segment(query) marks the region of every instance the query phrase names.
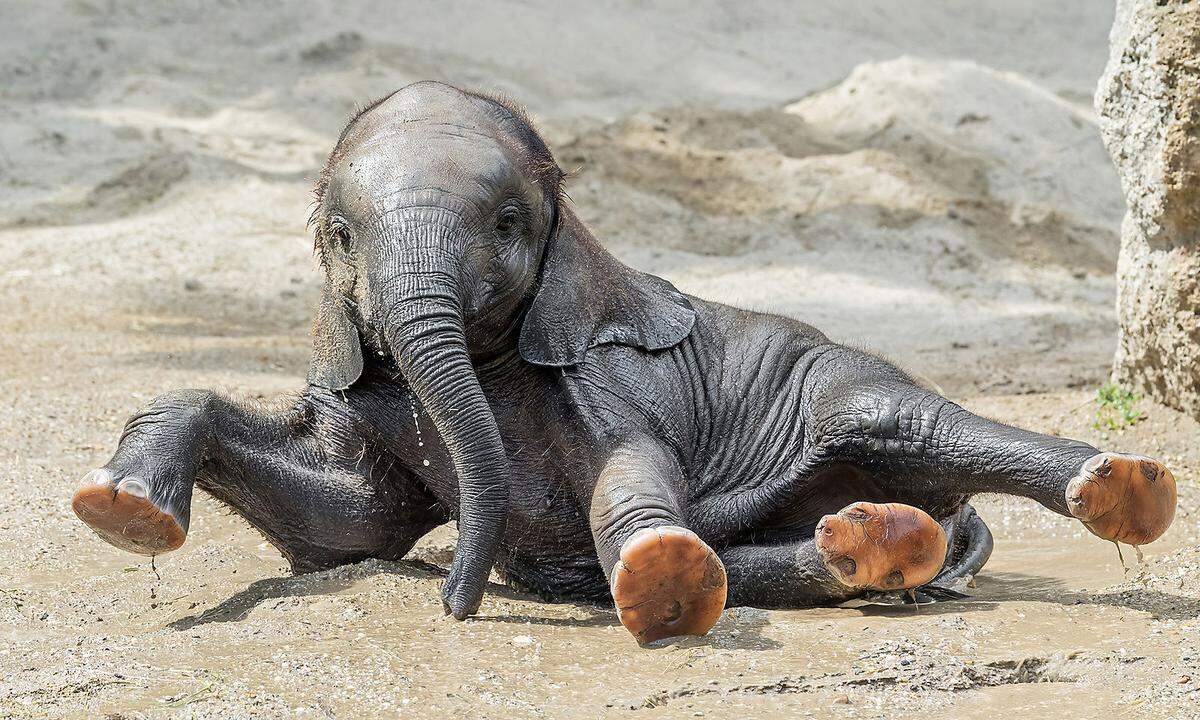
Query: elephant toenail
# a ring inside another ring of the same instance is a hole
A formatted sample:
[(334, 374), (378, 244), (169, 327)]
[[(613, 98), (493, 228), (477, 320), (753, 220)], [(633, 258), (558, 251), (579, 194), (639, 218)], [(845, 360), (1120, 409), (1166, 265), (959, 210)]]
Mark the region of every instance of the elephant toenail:
[(96, 485), (104, 486), (112, 484), (113, 480), (111, 473), (105, 469), (93, 469), (84, 475), (78, 484), (82, 487)]
[(148, 489), (144, 481), (136, 477), (129, 477), (122, 480), (118, 485), (118, 491), (122, 492), (134, 497), (144, 498), (148, 497)]

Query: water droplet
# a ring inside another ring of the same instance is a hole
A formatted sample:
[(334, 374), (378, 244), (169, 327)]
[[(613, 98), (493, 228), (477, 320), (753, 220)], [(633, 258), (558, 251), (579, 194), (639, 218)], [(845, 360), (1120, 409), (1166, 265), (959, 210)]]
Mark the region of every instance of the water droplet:
[(423, 462), (423, 466), (429, 467), (428, 466), (430, 465), (430, 461), (428, 459), (424, 459)]

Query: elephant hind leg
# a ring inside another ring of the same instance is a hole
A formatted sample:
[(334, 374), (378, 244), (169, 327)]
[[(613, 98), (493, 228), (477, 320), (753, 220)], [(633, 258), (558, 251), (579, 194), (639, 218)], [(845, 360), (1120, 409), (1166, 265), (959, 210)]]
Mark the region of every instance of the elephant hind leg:
[(915, 588), (933, 580), (944, 564), (947, 554), (947, 536), (941, 525), (924, 511), (901, 503), (880, 503), (858, 502), (850, 505), (835, 514), (827, 515), (817, 524), (815, 538), (818, 552), (833, 574), (845, 585), (872, 590), (891, 591)]
[(738, 545), (721, 549), (719, 554), (728, 574), (729, 594), (727, 603), (729, 607), (746, 606), (771, 609), (776, 608), (784, 609), (831, 605), (859, 596), (864, 591), (846, 585), (837, 578), (819, 552), (813, 538), (779, 545)]
[(1123, 542), (1136, 546), (1152, 542), (1168, 529), (1174, 518), (1177, 500), (1176, 482), (1172, 473), (1160, 462), (1146, 457), (1108, 452), (1097, 455), (1089, 459), (1067, 486), (1066, 497), (1071, 514), (1080, 519), (1088, 530), (1099, 537), (1116, 542)]
[(594, 488), (590, 511), (590, 520), (599, 558), (610, 582), (610, 588), (621, 622), (641, 644), (679, 635), (704, 635), (716, 623), (726, 603), (727, 579), (723, 565), (714, 550), (686, 526), (672, 489), (680, 486), (681, 477), (677, 463), (655, 441), (640, 439), (623, 444), (611, 455)]
[(880, 504), (859, 502), (848, 506), (836, 514), (827, 515), (818, 523), (815, 537), (780, 545), (740, 545), (721, 549), (720, 555), (729, 576), (729, 605), (769, 608), (794, 608), (835, 604), (868, 594), (912, 589), (928, 583), (942, 567), (947, 557), (946, 532), (932, 517), (917, 508), (897, 503)]
[(914, 383), (883, 361), (842, 348), (822, 355), (822, 365), (805, 380), (815, 388), (809, 396), (806, 436), (822, 453), (864, 467), (892, 495), (920, 500), (922, 505), (931, 505), (931, 499), (954, 500), (989, 491), (1027, 497), (1062, 515), (1079, 519), (1092, 533), (1104, 539), (1138, 546), (1152, 542), (1166, 532), (1174, 517), (1177, 500), (1174, 477), (1162, 462), (1145, 457), (1102, 451), (1086, 443), (1037, 433), (985, 419)]

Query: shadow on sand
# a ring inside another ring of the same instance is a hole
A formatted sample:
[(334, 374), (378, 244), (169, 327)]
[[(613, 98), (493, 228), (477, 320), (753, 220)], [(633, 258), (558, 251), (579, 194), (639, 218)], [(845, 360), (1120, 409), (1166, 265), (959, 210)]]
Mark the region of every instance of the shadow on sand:
[[(444, 568), (420, 560), (390, 561), (370, 560), (361, 563), (314, 573), (261, 579), (214, 606), (199, 613), (180, 618), (168, 624), (172, 630), (183, 631), (211, 623), (240, 622), (262, 603), (272, 599), (329, 595), (349, 589), (365, 579), (380, 575), (396, 575), (416, 580), (436, 580), (448, 574)], [(474, 615), (469, 622), (544, 626), (549, 627), (606, 627), (620, 624), (613, 608), (582, 601), (554, 601), (518, 591), (497, 583), (489, 583), (487, 593), (501, 598), (547, 604), (572, 606), (582, 617), (545, 616), (529, 614)], [(731, 610), (707, 637), (672, 638), (654, 643), (647, 647), (710, 647), (758, 650), (777, 648), (780, 644), (763, 636), (762, 631), (770, 624), (767, 611), (740, 608)]]
[[(865, 604), (852, 607), (865, 616), (901, 618), (996, 611), (1006, 601), (1027, 601), (1074, 605), (1106, 606), (1149, 613), (1154, 619), (1188, 619), (1200, 616), (1200, 600), (1144, 588), (1133, 588), (1117, 591), (1071, 590), (1058, 578), (1011, 572), (986, 573), (979, 578), (980, 587), (970, 599), (913, 605)], [(175, 630), (187, 630), (206, 623), (241, 622), (260, 604), (271, 599), (328, 595), (348, 589), (366, 578), (387, 574), (418, 580), (435, 580), (447, 575), (445, 569), (423, 561), (391, 562), (373, 560), (318, 573), (262, 579), (203, 612), (177, 619), (167, 626)], [(763, 635), (770, 622), (769, 612), (750, 608), (731, 608), (708, 636), (672, 638), (648, 645), (652, 648), (694, 648), (707, 647), (750, 650), (770, 650), (782, 644)], [(617, 614), (610, 608), (586, 602), (564, 602), (578, 610), (581, 617), (544, 616), (535, 614), (477, 615), (470, 622), (567, 627), (604, 627), (618, 624)], [(535, 602), (549, 601), (496, 583), (489, 583), (488, 594), (508, 599)]]
[(1128, 587), (1123, 589), (1103, 591), (1072, 589), (1059, 578), (1015, 572), (986, 572), (978, 578), (979, 588), (969, 591), (970, 598), (920, 604), (882, 603), (854, 604), (854, 600), (846, 606), (867, 616), (899, 618), (938, 615), (967, 614), (997, 610), (1003, 603), (1020, 601), (1075, 605), (1103, 606), (1147, 613), (1155, 620), (1171, 620), (1192, 619), (1200, 616), (1200, 599), (1167, 593), (1146, 587)]
[[(271, 599), (327, 595), (348, 589), (364, 579), (381, 574), (392, 574), (414, 579), (430, 579), (447, 574), (441, 568), (421, 561), (388, 562), (369, 560), (358, 564), (343, 566), (326, 571), (261, 579), (216, 605), (197, 614), (180, 618), (168, 624), (171, 629), (184, 630), (211, 623), (243, 621), (259, 604)], [(507, 589), (491, 583), (488, 590)]]
[[(395, 575), (416, 580), (435, 580), (448, 574), (444, 568), (419, 560), (390, 561), (368, 560), (363, 562), (326, 571), (262, 579), (254, 582), (243, 590), (201, 613), (180, 618), (167, 625), (174, 630), (186, 630), (204, 624), (242, 621), (260, 604), (271, 599), (330, 595), (348, 589), (365, 579), (380, 575)], [(590, 615), (585, 618), (568, 618), (525, 615), (474, 615), (473, 622), (495, 622), (557, 626), (603, 626), (617, 623), (617, 616), (613, 610), (584, 602), (571, 602)], [(487, 588), (488, 594), (506, 599), (536, 602), (548, 602), (535, 595), (522, 593), (492, 581)]]
[(1170, 620), (1193, 619), (1200, 616), (1200, 599), (1171, 594), (1147, 587), (1130, 587), (1100, 591), (1071, 589), (1061, 580), (1057, 578), (1014, 572), (985, 573), (980, 579), (981, 595), (984, 599), (997, 601), (1018, 600), (1053, 603), (1064, 605), (1083, 605), (1104, 606), (1147, 613), (1155, 620)]

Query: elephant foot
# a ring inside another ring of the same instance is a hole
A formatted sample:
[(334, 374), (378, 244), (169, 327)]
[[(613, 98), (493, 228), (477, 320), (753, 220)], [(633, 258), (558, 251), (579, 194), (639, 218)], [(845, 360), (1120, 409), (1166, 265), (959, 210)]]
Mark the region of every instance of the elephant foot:
[(187, 532), (173, 514), (154, 505), (149, 499), (149, 489), (146, 481), (136, 477), (126, 477), (117, 482), (109, 470), (100, 469), (89, 472), (72, 498), (72, 507), (77, 516), (105, 541), (118, 548), (135, 553), (152, 556), (180, 548), (184, 541)]
[(715, 552), (690, 530), (675, 526), (661, 526), (637, 531), (621, 546), (620, 559), (612, 573), (611, 590), (621, 622), (641, 644), (669, 637), (685, 635), (705, 635), (716, 622), (725, 607), (727, 588), (725, 569)]
[(1068, 485), (1065, 496), (1071, 514), (1082, 521), (1089, 531), (1101, 538), (1137, 546), (1147, 544), (1157, 539), (1167, 530), (1174, 518), (1177, 495), (1175, 478), (1161, 462), (1142, 456), (1113, 453), (1101, 453), (1087, 460), (1076, 477)]
[(944, 529), (929, 515), (918, 508), (898, 503), (879, 504), (859, 502), (850, 505), (833, 515), (825, 515), (816, 526), (816, 545), (822, 559), (834, 577), (849, 587), (888, 591), (914, 588), (930, 582), (943, 566), (947, 552), (947, 539)]

